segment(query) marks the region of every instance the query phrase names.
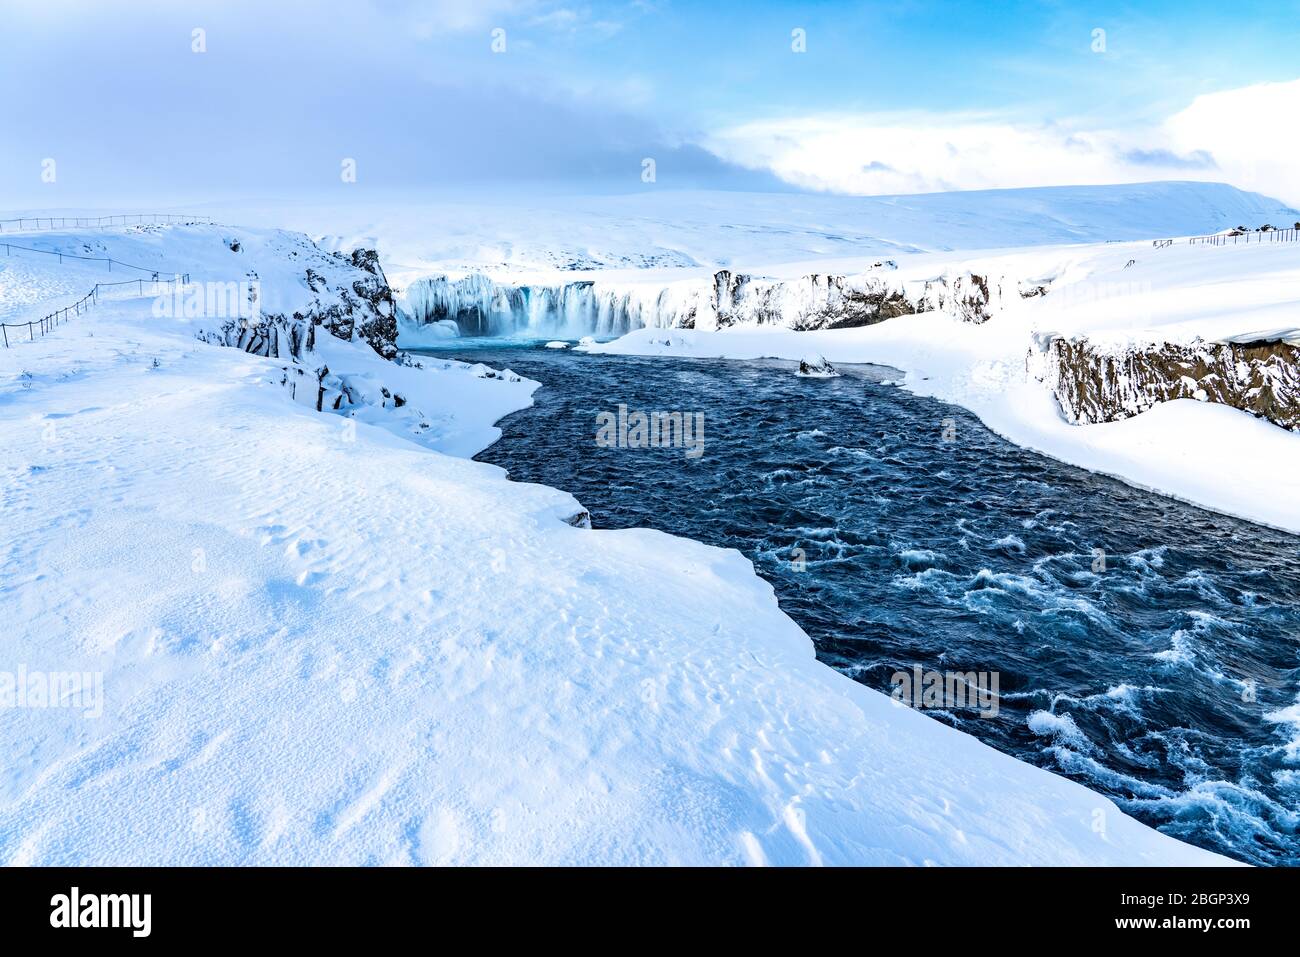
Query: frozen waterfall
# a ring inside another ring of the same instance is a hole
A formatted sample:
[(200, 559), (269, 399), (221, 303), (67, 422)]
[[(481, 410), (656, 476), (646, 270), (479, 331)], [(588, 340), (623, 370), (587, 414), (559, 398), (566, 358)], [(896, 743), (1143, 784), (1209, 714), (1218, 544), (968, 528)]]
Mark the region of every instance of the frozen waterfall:
[(495, 336), (577, 337), (584, 335), (615, 337), (645, 326), (679, 326), (693, 323), (696, 309), (695, 294), (678, 283), (652, 288), (632, 286), (617, 288), (587, 280), (555, 285), (511, 285), (499, 283), (477, 272), (455, 281), (440, 277), (417, 280), (407, 291), (403, 307), (410, 321), (421, 325), (450, 319), (456, 323), (462, 335)]
[(454, 280), (441, 276), (419, 279), (408, 288), (402, 306), (407, 321), (418, 327), (451, 320), (462, 335), (552, 338), (617, 337), (642, 327), (715, 329), (736, 324), (772, 325), (799, 330), (862, 326), (913, 313), (939, 309), (971, 322), (983, 322), (1007, 302), (1043, 294), (1051, 280), (1030, 282), (1015, 277), (956, 272), (904, 281), (891, 273), (892, 261), (879, 272), (853, 276), (814, 274), (784, 280), (761, 278), (720, 270), (714, 274), (662, 283), (582, 280), (559, 284), (505, 284), (479, 272)]

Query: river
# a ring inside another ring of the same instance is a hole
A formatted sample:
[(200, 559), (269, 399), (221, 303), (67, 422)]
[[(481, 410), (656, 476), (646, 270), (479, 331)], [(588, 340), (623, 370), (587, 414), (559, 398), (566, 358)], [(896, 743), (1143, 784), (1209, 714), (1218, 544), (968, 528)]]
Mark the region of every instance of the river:
[[(1295, 692), (1300, 675), (1300, 538), (1207, 511), (1024, 451), (990, 432), (970, 413), (888, 384), (897, 374), (882, 367), (845, 367), (839, 379), (800, 378), (791, 363), (593, 356), (512, 340), (465, 340), (435, 354), (504, 367), (541, 382), (533, 407), (504, 419), (502, 439), (478, 457), (506, 468), (513, 479), (567, 489), (590, 510), (595, 528), (651, 527), (744, 553), (775, 590), (782, 607), (810, 636), (822, 661), (884, 694), (899, 688), (899, 673), (997, 675), (997, 706), (931, 707), (931, 715), (1023, 760), (1057, 771), (1113, 798), (1125, 812), (1186, 841), (1257, 864), (1300, 864), (1300, 720)], [(596, 442), (600, 413), (619, 414), (679, 411), (704, 427), (698, 456), (688, 447), (630, 448)]]

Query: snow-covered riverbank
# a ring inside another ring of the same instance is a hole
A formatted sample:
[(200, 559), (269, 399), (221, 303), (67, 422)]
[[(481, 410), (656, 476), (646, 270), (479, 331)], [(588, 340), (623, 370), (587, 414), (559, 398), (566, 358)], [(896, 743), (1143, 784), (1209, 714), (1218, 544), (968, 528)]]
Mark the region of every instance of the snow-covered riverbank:
[[(400, 393), (404, 403), (360, 401), (334, 414), (293, 398), (283, 384), (292, 361), (198, 341), (207, 319), (158, 318), (150, 300), (107, 304), (42, 339), (0, 352), (0, 544), (4, 557), (0, 672), (102, 674), (100, 709), (71, 707), (69, 700), (0, 708), (0, 859), (8, 863), (370, 863), (1193, 864), (1223, 861), (1136, 823), (1090, 790), (1005, 756), (816, 662), (809, 639), (778, 609), (771, 590), (740, 555), (650, 531), (594, 531), (569, 524), (579, 505), (564, 492), (508, 482), (499, 469), (462, 459), (493, 438), (492, 421), (527, 403), (535, 384), (461, 365), (400, 366), (382, 359), (357, 335), (318, 336), (311, 357), (363, 397)], [(124, 262), (149, 255), (202, 281), (229, 281), (233, 239), (246, 252), (235, 275), (256, 271), (268, 298), (289, 313), (331, 302), (354, 281), (344, 264), (316, 283), (302, 269), (307, 246), (226, 227), (104, 232), (67, 241), (98, 244)], [(39, 265), (10, 280), (0, 263), (0, 297), (42, 281)], [(51, 295), (65, 294), (65, 273), (48, 266)]]
[[(1235, 408), (1189, 399), (1164, 402), (1125, 420), (1078, 426), (1067, 422), (1048, 383), (1044, 343), (1054, 336), (1100, 344), (1120, 355), (1148, 344), (1285, 338), (1296, 334), (1295, 304), (1300, 298), (1300, 243), (1227, 247), (1179, 244), (1165, 249), (1134, 243), (1029, 250), (956, 261), (952, 268), (981, 275), (1040, 276), (1050, 280), (1046, 294), (1027, 298), (1007, 297), (986, 322), (975, 323), (938, 311), (902, 316), (859, 328), (799, 332), (751, 323), (718, 330), (641, 330), (593, 348), (606, 353), (789, 358), (823, 355), (833, 362), (873, 362), (900, 368), (904, 387), (970, 408), (994, 431), (1027, 448), (1210, 508), (1293, 531), (1300, 531), (1300, 436)], [(899, 269), (924, 274), (934, 255)]]

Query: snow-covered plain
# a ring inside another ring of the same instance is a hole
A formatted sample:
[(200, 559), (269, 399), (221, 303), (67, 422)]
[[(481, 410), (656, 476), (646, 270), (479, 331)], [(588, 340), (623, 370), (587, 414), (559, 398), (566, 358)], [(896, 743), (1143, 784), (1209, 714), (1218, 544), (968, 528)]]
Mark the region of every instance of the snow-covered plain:
[(1288, 224), (1295, 213), (1276, 200), (1215, 183), (1158, 182), (1099, 187), (1058, 187), (875, 197), (673, 190), (649, 183), (637, 194), (593, 196), (500, 195), (477, 197), (472, 201), (404, 196), (393, 199), (343, 188), (332, 201), (209, 204), (186, 212), (207, 214), (229, 223), (302, 230), (329, 248), (377, 247), (390, 277), (401, 286), (418, 275), (479, 271), (520, 282), (617, 276), (653, 279), (710, 272), (718, 268), (750, 271), (780, 263), (819, 263), (823, 271), (854, 272), (881, 258), (911, 253), (1132, 240), (1203, 233), (1246, 223)]
[[(385, 363), (362, 342), (320, 341), (331, 370), (371, 376), (407, 394), (406, 408), (369, 407), (359, 421), (294, 402), (280, 383), (285, 363), (196, 340), (202, 320), (160, 318), (144, 300), (107, 303), (43, 339), (0, 351), (0, 539), (4, 565), (0, 672), (102, 672), (102, 716), (69, 707), (0, 707), (0, 860), (13, 864), (417, 863), (1192, 864), (1225, 862), (1137, 823), (1085, 788), (1001, 754), (816, 662), (811, 644), (740, 555), (645, 530), (599, 531), (568, 524), (581, 507), (565, 492), (508, 482), (500, 469), (461, 458), (493, 440), (492, 420), (527, 403), (535, 385), (452, 364), (413, 368)], [(200, 227), (152, 232), (108, 230), (60, 241), (95, 242), (126, 262), (147, 255), (199, 279), (229, 280), (231, 238), (240, 240), (268, 293), (287, 308), (308, 298), (290, 236)], [(66, 294), (68, 268), (30, 261), (19, 274), (0, 266), (0, 287), (30, 303)]]

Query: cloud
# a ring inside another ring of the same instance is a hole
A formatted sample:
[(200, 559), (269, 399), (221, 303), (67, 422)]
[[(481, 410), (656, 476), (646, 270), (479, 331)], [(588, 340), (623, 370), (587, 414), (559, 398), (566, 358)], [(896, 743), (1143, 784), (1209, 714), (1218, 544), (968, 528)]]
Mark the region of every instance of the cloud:
[(455, 33), (481, 30), (498, 25), (503, 19), (513, 17), (527, 11), (536, 5), (525, 0), (443, 0), (422, 0), (415, 2), (400, 0), (396, 3), (376, 0), (375, 11), (382, 14), (386, 7), (396, 7), (407, 20), (415, 36), (425, 38), (441, 33)]
[(1185, 109), (1171, 117), (1163, 124), (1162, 131), (1171, 148), (1184, 153), (1199, 149), (1209, 151), (1230, 182), (1282, 198), (1293, 205), (1300, 204), (1300, 112), (1300, 79), (1288, 82), (1261, 84), (1199, 96)]
[(612, 36), (622, 29), (623, 24), (617, 21), (595, 15), (589, 8), (560, 7), (536, 13), (529, 21), (531, 25), (546, 27), (572, 35), (586, 34), (594, 39), (604, 39)]
[(1181, 156), (1168, 149), (1132, 149), (1122, 154), (1122, 159), (1127, 163), (1138, 166), (1152, 166), (1173, 169), (1217, 169), (1217, 164), (1212, 155), (1202, 149), (1185, 156)]
[(570, 6), (542, 0), (369, 0), (377, 17), (382, 18), (391, 11), (396, 11), (405, 19), (415, 36), (425, 39), (441, 34), (453, 34), (523, 25), (573, 36), (586, 35), (596, 39), (612, 36), (622, 28), (623, 24), (594, 12), (590, 6)]
[(1115, 149), (1106, 136), (1066, 131), (1049, 125), (1027, 126), (970, 116), (886, 116), (833, 115), (749, 123), (721, 131), (706, 139), (705, 145), (729, 161), (771, 170), (786, 181), (804, 188), (867, 195), (1114, 181)]
[[(643, 159), (654, 158), (660, 187), (785, 188), (769, 171), (735, 167), (664, 124), (644, 109), (646, 82), (633, 76), (618, 84), (566, 85), (548, 76), (548, 62), (518, 53), (526, 37), (570, 35), (583, 44), (607, 29), (585, 9), (514, 0), (466, 3), (364, 0), (321, 16), (302, 0), (267, 6), (247, 0), (225, 0), (185, 9), (157, 6), (148, 17), (129, 17), (97, 4), (82, 5), (78, 31), (61, 31), (41, 5), (32, 4), (20, 31), (0, 34), (0, 84), (25, 93), (7, 99), (0, 122), (0, 204), (17, 208), (293, 195), (356, 196), (372, 191), (451, 191), (503, 185), (577, 190), (642, 190)], [(510, 54), (491, 53), (488, 32), (499, 17), (510, 26)], [(195, 23), (206, 31), (206, 51), (197, 55), (190, 45)], [(57, 182), (48, 183), (40, 176), (45, 158), (57, 161)], [(356, 183), (344, 183), (339, 172), (345, 160), (355, 161)], [(530, 28), (532, 19), (551, 12), (559, 17)]]
[[(194, 0), (184, 6), (156, 0), (64, 0), (8, 0), (6, 30), (0, 30), (0, 84), (14, 91), (0, 112), (0, 204), (50, 206), (119, 200), (331, 192), (341, 189), (340, 162), (357, 160), (356, 189), (455, 189), (543, 183), (570, 190), (641, 188), (642, 159), (656, 159), (659, 183), (734, 188), (802, 188), (862, 194), (1179, 179), (1220, 179), (1300, 204), (1300, 81), (1260, 85), (1200, 96), (1178, 113), (1143, 129), (1082, 122), (1026, 122), (1024, 116), (992, 113), (817, 113), (740, 122), (700, 135), (697, 115), (665, 72), (682, 72), (671, 59), (658, 66), (621, 55), (658, 8), (646, 0), (605, 5), (594, 0), (355, 0), (324, 15), (308, 0)], [(509, 33), (509, 53), (494, 53), (489, 33), (499, 25)], [(46, 158), (58, 162), (58, 184), (46, 184), (41, 175)], [(206, 30), (206, 52), (198, 56), (190, 45), (194, 28)]]
[(768, 169), (787, 182), (804, 188), (864, 195), (1071, 184), (1085, 185), (1173, 178), (1223, 181), (1300, 204), (1300, 135), (1300, 80), (1260, 85), (1198, 96), (1188, 107), (1152, 127), (1119, 129), (1091, 128), (1062, 123), (1032, 123), (979, 114), (831, 114), (772, 119), (741, 124), (716, 131), (707, 137), (704, 145), (726, 160), (756, 169)]

